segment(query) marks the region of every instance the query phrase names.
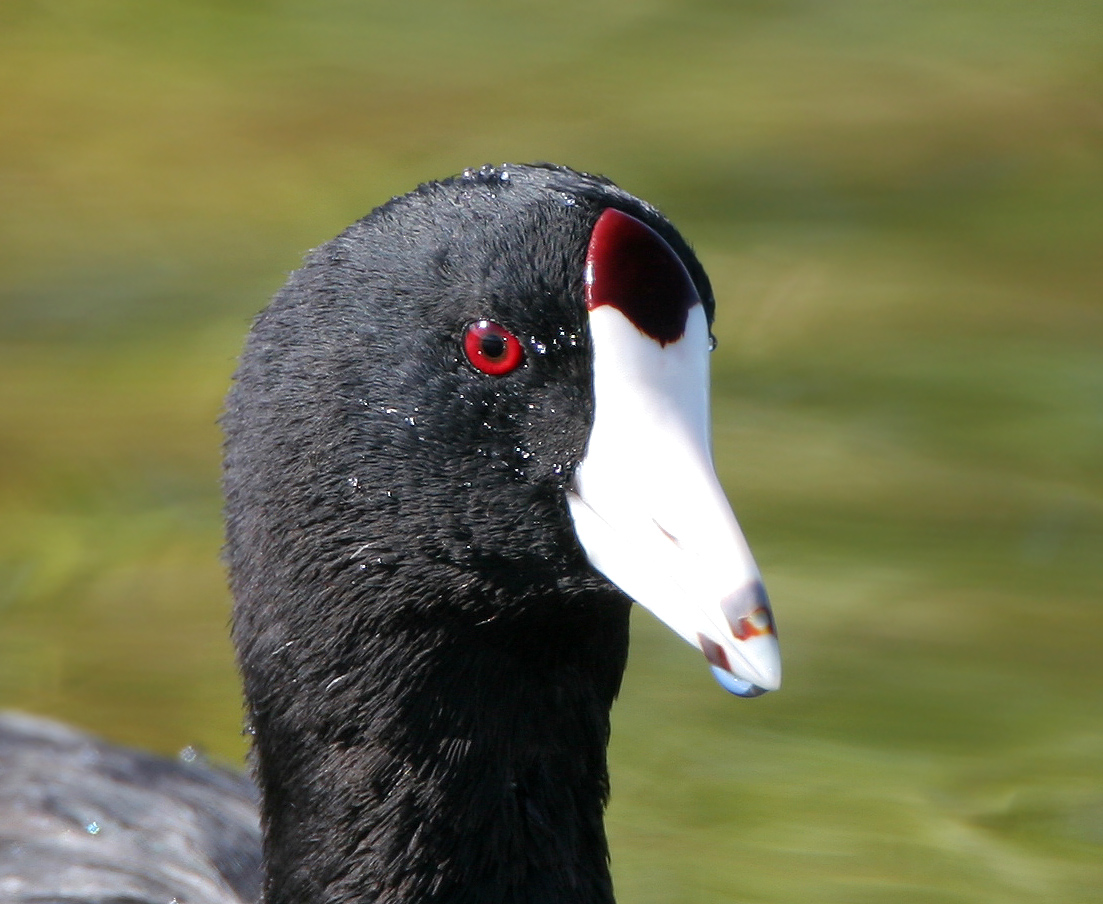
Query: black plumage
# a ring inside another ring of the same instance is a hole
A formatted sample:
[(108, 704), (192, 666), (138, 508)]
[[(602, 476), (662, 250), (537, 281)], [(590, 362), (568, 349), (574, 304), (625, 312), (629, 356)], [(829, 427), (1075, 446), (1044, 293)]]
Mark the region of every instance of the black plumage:
[[(227, 557), (235, 601), (233, 633), (245, 686), (264, 836), (264, 900), (270, 904), (355, 901), (488, 904), (613, 901), (602, 815), (609, 790), (605, 758), (610, 713), (627, 657), (629, 599), (591, 566), (576, 539), (564, 497), (587, 443), (594, 406), (583, 270), (589, 236), (603, 209), (618, 208), (656, 230), (688, 269), (711, 322), (713, 303), (707, 278), (686, 243), (659, 213), (606, 180), (551, 166), (501, 166), (472, 171), (392, 200), (311, 254), (254, 324), (224, 410)], [(498, 378), (477, 371), (461, 352), (464, 329), (481, 318), (506, 323), (525, 347), (524, 365)], [(225, 818), (246, 850), (235, 867), (220, 866), (205, 831), (193, 836), (228, 888), (251, 900), (249, 820)], [(250, 797), (248, 787), (223, 773), (206, 771), (204, 780), (236, 808)], [(163, 894), (100, 891), (79, 900), (163, 900)], [(138, 757), (126, 774), (138, 781), (152, 760)], [(148, 767), (189, 781), (188, 766)], [(72, 900), (38, 891), (12, 900)], [(110, 752), (88, 740), (69, 739), (109, 759)], [(0, 847), (0, 878), (11, 855)]]

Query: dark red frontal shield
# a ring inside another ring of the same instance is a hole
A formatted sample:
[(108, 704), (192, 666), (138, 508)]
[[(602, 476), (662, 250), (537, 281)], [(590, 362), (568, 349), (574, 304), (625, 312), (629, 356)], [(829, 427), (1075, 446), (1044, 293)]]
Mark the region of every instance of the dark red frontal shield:
[(590, 310), (607, 304), (621, 311), (639, 330), (664, 346), (679, 339), (684, 334), (687, 312), (701, 301), (686, 267), (667, 242), (652, 228), (638, 219), (611, 207), (601, 214), (592, 232), (586, 255), (585, 284), (586, 306)]

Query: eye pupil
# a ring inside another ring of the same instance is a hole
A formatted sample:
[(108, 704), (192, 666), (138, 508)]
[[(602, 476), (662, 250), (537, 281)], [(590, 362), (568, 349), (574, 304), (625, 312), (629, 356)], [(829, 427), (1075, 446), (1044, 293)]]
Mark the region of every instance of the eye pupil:
[(494, 361), (502, 360), (505, 356), (507, 349), (507, 343), (505, 337), (497, 335), (485, 335), (481, 341), (481, 350), (484, 356)]
[(521, 343), (513, 334), (496, 322), (486, 320), (482, 320), (468, 325), (464, 333), (462, 343), (465, 354), (469, 362), (479, 371), (494, 376), (501, 376), (514, 370), (523, 362), (524, 352)]

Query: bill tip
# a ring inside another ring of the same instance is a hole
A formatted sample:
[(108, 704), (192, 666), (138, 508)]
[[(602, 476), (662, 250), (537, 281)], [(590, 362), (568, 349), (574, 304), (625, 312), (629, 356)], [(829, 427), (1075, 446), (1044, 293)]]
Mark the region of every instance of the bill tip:
[(716, 666), (710, 666), (713, 675), (717, 682), (726, 690), (734, 695), (746, 698), (752, 698), (766, 694), (766, 690), (751, 682), (737, 677), (731, 673)]

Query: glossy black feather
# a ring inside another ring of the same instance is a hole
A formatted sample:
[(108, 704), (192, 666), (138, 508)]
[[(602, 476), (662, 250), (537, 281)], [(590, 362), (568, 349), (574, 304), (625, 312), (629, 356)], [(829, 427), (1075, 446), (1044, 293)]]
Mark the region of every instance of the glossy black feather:
[[(451, 904), (591, 904), (613, 900), (602, 814), (609, 790), (605, 759), (610, 710), (627, 657), (629, 600), (590, 567), (575, 538), (564, 494), (587, 443), (593, 411), (591, 359), (582, 277), (588, 238), (603, 209), (617, 207), (655, 228), (685, 264), (711, 318), (712, 298), (704, 273), (681, 237), (655, 210), (603, 179), (552, 166), (502, 167), (473, 171), (394, 199), (313, 252), (253, 325), (224, 413), (227, 563), (235, 598), (234, 633), (253, 730), (264, 842), (264, 900), (269, 904), (444, 902)], [(467, 324), (485, 318), (505, 325), (525, 346), (524, 364), (502, 377), (488, 376), (466, 362), (461, 341)], [(221, 865), (227, 887), (250, 899), (248, 861), (239, 870)], [(219, 862), (221, 846), (203, 843), (204, 856)]]

